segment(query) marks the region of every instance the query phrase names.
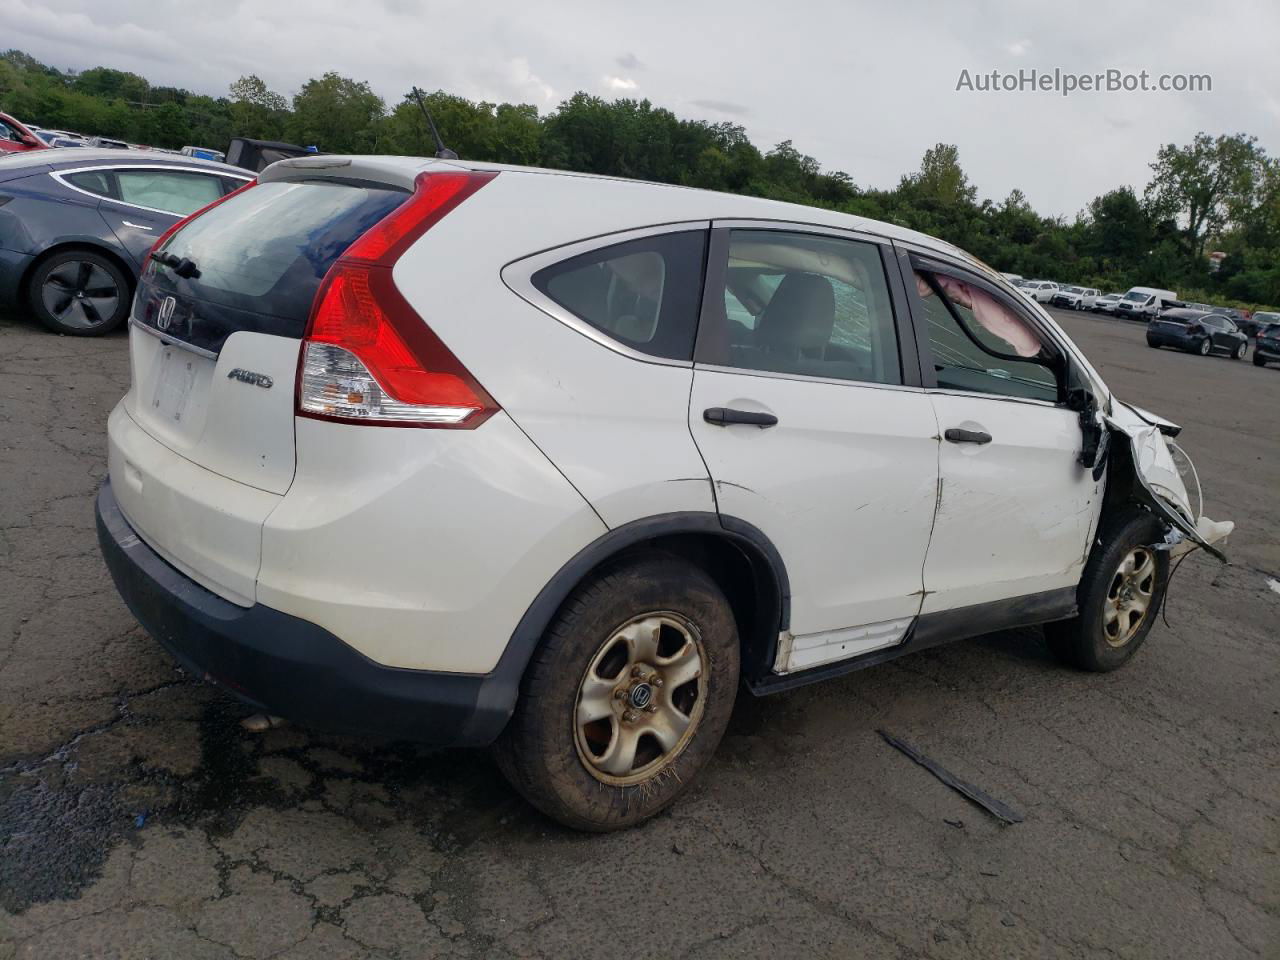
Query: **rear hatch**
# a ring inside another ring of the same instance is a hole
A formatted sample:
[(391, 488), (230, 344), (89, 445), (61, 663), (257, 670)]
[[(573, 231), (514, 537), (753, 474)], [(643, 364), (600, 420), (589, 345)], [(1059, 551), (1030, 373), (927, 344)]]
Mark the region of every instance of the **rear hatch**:
[(176, 230), (145, 266), (133, 307), (130, 329), (132, 388), (122, 404), (131, 424), (112, 424), (111, 474), (118, 501), (139, 535), (181, 570), (231, 600), (251, 604), (259, 561), (261, 525), (292, 482), (295, 468), (294, 397), (300, 345), (315, 295), (328, 269), (352, 242), (410, 195), (401, 189), (331, 179), (259, 183), (239, 191)]

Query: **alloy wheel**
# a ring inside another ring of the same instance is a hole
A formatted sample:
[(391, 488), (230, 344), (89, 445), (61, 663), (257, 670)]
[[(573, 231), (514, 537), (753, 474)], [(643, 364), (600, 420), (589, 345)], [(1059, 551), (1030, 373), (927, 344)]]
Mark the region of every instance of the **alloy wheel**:
[(1209, 354), (1211, 347), (1209, 339), (1205, 338), (1200, 342), (1199, 349), (1200, 355), (1205, 356)]
[(642, 614), (619, 626), (601, 645), (584, 672), (576, 701), (574, 724), (577, 749), (586, 768), (598, 781), (617, 786), (637, 784), (655, 778), (681, 754), (696, 732), (705, 708), (707, 676), (706, 652), (695, 624), (679, 614), (666, 611)]
[(1103, 632), (1106, 642), (1112, 647), (1122, 647), (1130, 641), (1149, 613), (1156, 583), (1157, 569), (1154, 555), (1150, 549), (1144, 546), (1135, 548), (1126, 554), (1112, 578), (1102, 610)]
[(121, 291), (109, 272), (101, 266), (92, 262), (72, 260), (62, 263), (49, 272), (41, 286), (41, 299), (44, 307), (52, 317), (69, 327), (80, 329), (90, 329), (106, 323), (116, 314), (121, 298)]

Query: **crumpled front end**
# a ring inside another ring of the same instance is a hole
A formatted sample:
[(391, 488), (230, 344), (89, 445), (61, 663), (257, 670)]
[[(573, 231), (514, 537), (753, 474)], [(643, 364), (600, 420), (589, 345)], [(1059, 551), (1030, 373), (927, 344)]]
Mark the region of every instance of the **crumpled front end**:
[[(1202, 514), (1203, 500), (1201, 495), (1194, 509), (1174, 453), (1175, 449), (1185, 458), (1185, 453), (1171, 441), (1182, 430), (1177, 424), (1116, 399), (1104, 420), (1113, 437), (1111, 482), (1129, 482), (1132, 496), (1169, 525), (1164, 544), (1175, 557), (1200, 547), (1226, 563), (1226, 557), (1216, 545), (1222, 543), (1234, 529), (1233, 521), (1215, 521)], [(1193, 464), (1186, 458), (1189, 469), (1199, 485)], [(1123, 464), (1126, 454), (1128, 463), (1126, 468)]]

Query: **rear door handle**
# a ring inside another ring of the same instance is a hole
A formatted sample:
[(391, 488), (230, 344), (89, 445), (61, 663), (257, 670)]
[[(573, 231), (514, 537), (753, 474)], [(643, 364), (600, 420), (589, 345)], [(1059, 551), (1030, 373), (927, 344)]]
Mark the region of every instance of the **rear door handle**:
[(992, 437), (989, 433), (982, 431), (977, 431), (959, 428), (950, 428), (944, 431), (944, 438), (950, 443), (969, 443), (981, 445), (991, 442)]
[(778, 418), (773, 414), (719, 407), (712, 407), (703, 411), (703, 419), (708, 423), (719, 426), (727, 426), (731, 424), (741, 424), (752, 425), (765, 428), (778, 424)]

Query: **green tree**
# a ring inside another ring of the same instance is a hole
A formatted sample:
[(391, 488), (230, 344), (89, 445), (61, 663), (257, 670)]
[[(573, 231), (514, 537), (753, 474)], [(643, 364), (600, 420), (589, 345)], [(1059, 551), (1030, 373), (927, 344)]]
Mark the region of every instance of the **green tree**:
[(1208, 237), (1222, 231), (1228, 224), (1241, 222), (1254, 205), (1262, 179), (1264, 155), (1254, 137), (1241, 134), (1213, 136), (1200, 132), (1188, 146), (1167, 144), (1160, 147), (1152, 165), (1153, 177), (1145, 192), (1146, 201), (1154, 218), (1176, 217), (1185, 225), (1183, 236), (1186, 253), (1195, 258), (1202, 257)]
[(384, 102), (371, 89), (368, 83), (346, 78), (334, 72), (327, 72), (320, 78), (307, 81), (293, 99), (293, 110), (286, 126), (287, 135), (296, 142), (305, 145), (317, 145), (326, 152), (349, 153), (370, 152), (375, 147), (379, 126), (385, 112)]

